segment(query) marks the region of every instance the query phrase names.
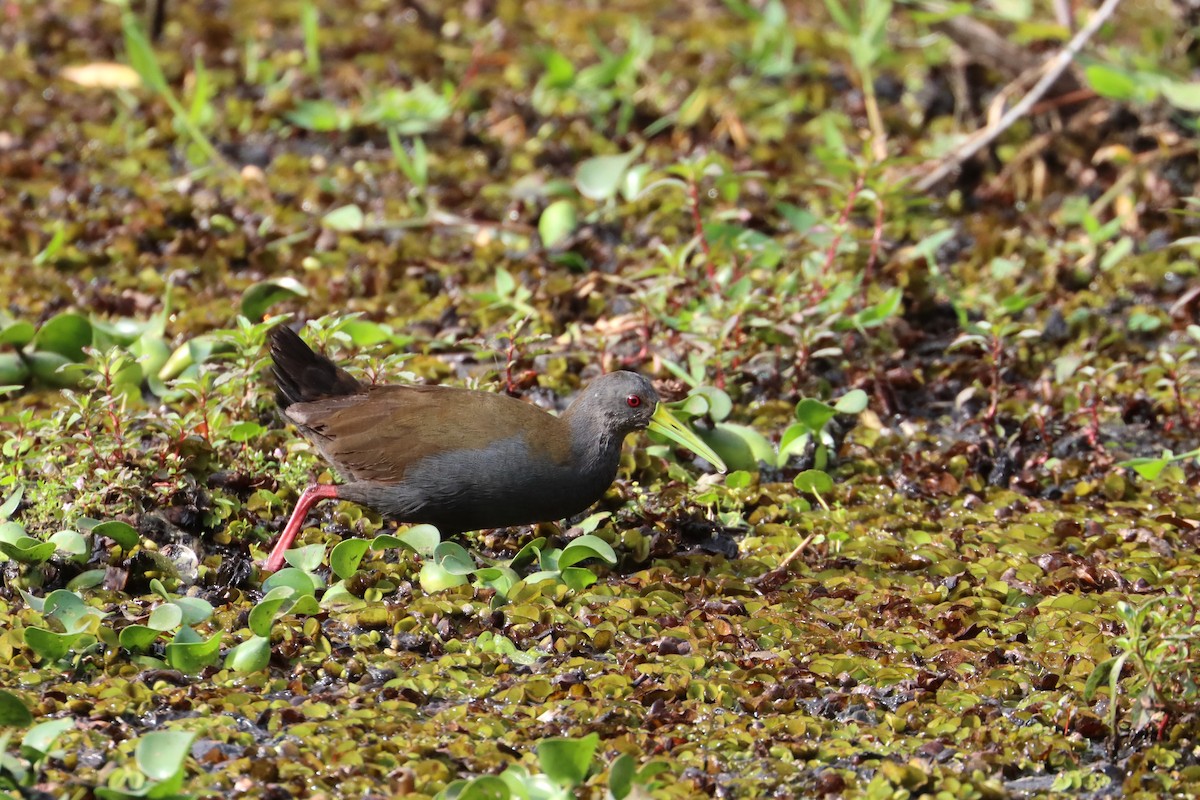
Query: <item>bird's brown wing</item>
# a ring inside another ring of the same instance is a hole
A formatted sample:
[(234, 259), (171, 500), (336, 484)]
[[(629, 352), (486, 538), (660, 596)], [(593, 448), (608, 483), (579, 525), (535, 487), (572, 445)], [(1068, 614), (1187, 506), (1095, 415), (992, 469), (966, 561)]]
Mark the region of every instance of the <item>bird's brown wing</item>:
[(556, 463), (566, 463), (570, 457), (570, 438), (565, 424), (558, 418), (522, 401), (503, 395), (448, 387), (391, 385), (370, 387), (365, 394), (337, 397), (289, 406), (285, 413), (318, 446), (327, 460), (352, 480), (397, 483), (402, 480), (408, 466), (426, 457), (451, 451), (486, 449), (490, 443), (524, 434), (529, 446)]

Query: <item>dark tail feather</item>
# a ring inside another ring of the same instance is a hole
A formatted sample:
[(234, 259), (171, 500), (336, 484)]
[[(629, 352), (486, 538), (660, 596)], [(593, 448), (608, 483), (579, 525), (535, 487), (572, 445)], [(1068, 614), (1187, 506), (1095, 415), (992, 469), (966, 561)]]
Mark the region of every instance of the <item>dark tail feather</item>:
[(325, 356), (317, 354), (304, 342), (298, 334), (281, 323), (267, 333), (277, 390), (277, 401), (282, 409), (296, 403), (310, 402), (331, 397), (361, 394), (365, 389), (356, 379)]

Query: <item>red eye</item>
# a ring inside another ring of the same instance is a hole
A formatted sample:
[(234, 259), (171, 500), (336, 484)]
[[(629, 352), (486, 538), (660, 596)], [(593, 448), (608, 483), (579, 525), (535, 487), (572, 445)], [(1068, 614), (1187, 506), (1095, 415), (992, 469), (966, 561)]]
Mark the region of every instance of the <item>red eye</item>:
[(626, 401), (627, 405), (632, 408), (638, 408), (642, 403), (642, 399), (637, 394), (632, 394), (626, 397)]

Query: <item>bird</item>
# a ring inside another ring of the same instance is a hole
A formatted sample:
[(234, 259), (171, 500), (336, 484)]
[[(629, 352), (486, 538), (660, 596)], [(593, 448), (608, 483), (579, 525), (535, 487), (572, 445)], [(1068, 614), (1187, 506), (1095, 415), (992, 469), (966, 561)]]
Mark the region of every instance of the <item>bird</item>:
[(283, 416), (303, 434), (346, 481), (339, 484), (310, 484), (300, 495), (293, 512), (264, 564), (265, 572), (279, 571), (312, 506), (326, 498), (353, 502), (400, 522), (434, 524), (443, 535), (566, 519), (587, 509), (602, 497), (615, 478), (623, 442), (628, 434), (649, 428), (692, 450), (722, 472), (726, 469), (719, 456), (666, 410), (649, 379), (632, 371), (612, 371), (592, 380), (559, 417), (504, 394), (437, 385), (365, 384), (313, 349), (284, 322), (267, 331), (278, 405)]

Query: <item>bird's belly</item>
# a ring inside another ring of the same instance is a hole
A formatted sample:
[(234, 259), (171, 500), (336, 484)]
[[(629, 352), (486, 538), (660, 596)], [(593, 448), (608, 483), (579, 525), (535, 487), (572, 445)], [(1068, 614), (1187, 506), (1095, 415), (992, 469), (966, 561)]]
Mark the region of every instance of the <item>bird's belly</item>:
[(433, 523), (446, 533), (559, 520), (585, 510), (603, 495), (615, 476), (616, 467), (585, 470), (573, 465), (559, 465), (543, 458), (533, 457), (523, 442), (510, 442), (477, 451), (460, 451), (425, 458), (409, 467), (404, 476), (405, 500), (395, 509), (379, 508), (381, 512), (405, 521)]

